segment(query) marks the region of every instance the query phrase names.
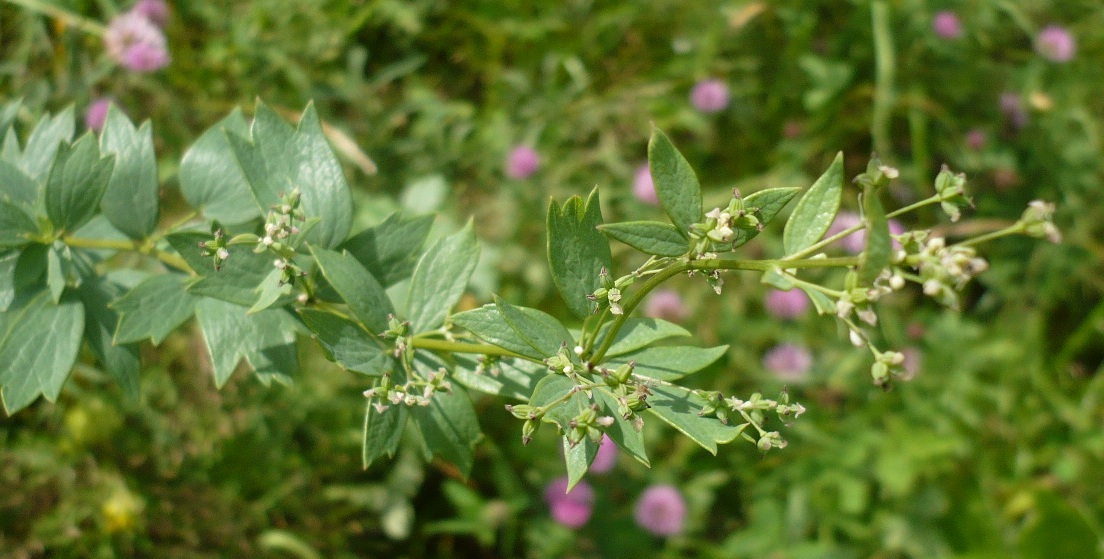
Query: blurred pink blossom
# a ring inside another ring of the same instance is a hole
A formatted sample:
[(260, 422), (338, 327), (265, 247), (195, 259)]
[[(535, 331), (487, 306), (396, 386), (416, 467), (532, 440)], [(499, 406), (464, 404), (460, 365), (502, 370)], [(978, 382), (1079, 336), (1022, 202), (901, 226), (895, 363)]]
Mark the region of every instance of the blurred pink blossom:
[(1015, 128), (1019, 129), (1027, 125), (1029, 119), (1029, 115), (1025, 109), (1021, 96), (1013, 92), (1006, 92), (1001, 94), (999, 101), (999, 106), (1001, 111), (1008, 119)]
[(519, 145), (511, 150), (507, 157), (506, 164), (506, 175), (511, 178), (516, 179), (526, 179), (533, 175), (537, 170), (540, 164), (540, 156), (532, 147), (525, 145)]
[(988, 141), (988, 137), (985, 131), (980, 129), (970, 129), (965, 136), (965, 140), (966, 144), (971, 150), (978, 151), (982, 150), (986, 145)]
[(579, 528), (586, 524), (593, 512), (594, 492), (590, 485), (583, 481), (579, 481), (571, 491), (567, 493), (568, 477), (561, 477), (548, 484), (545, 489), (544, 496), (554, 520), (560, 524), (570, 528)]
[(589, 472), (600, 473), (605, 473), (611, 470), (615, 466), (618, 454), (618, 447), (608, 435), (603, 435), (599, 448), (596, 455), (589, 468)]
[(690, 98), (691, 104), (700, 111), (706, 113), (713, 113), (718, 112), (726, 108), (729, 102), (729, 91), (725, 83), (717, 79), (711, 79), (698, 82), (691, 91)]
[(657, 536), (671, 536), (681, 534), (685, 527), (685, 521), (687, 513), (687, 506), (683, 497), (677, 489), (670, 485), (654, 485), (645, 490), (636, 504), (634, 516), (638, 525)]
[(763, 363), (765, 367), (772, 372), (781, 380), (788, 382), (801, 382), (807, 379), (813, 362), (810, 352), (804, 347), (788, 343), (783, 343), (769, 350), (764, 356)]
[(648, 298), (645, 304), (644, 314), (650, 317), (659, 318), (675, 322), (683, 320), (689, 316), (689, 312), (678, 292), (671, 289), (656, 289)]
[(1036, 39), (1036, 49), (1039, 54), (1050, 61), (1062, 63), (1067, 62), (1073, 58), (1076, 48), (1074, 36), (1067, 29), (1056, 25), (1049, 25), (1040, 32)]
[(127, 12), (112, 19), (104, 35), (104, 43), (107, 55), (119, 64), (132, 71), (139, 72), (151, 72), (162, 68), (171, 63), (164, 34), (152, 21), (140, 14), (133, 12)]
[(638, 168), (634, 176), (633, 185), (633, 194), (639, 200), (648, 204), (655, 205), (659, 205), (659, 200), (654, 185), (648, 164), (644, 163)]
[(114, 100), (107, 97), (100, 97), (91, 102), (86, 110), (84, 117), (84, 121), (87, 128), (98, 132), (102, 129), (106, 121), (108, 110)]
[(788, 291), (779, 290), (775, 289), (770, 291), (765, 298), (764, 305), (767, 311), (772, 315), (778, 318), (787, 319), (796, 318), (806, 313), (809, 307), (810, 301), (807, 294), (803, 291), (795, 288)]
[(948, 10), (944, 10), (936, 13), (932, 20), (932, 27), (934, 32), (939, 36), (946, 39), (955, 39), (960, 38), (963, 34), (963, 29), (960, 20), (955, 12)]
[(164, 0), (138, 0), (131, 9), (130, 12), (142, 15), (160, 27), (164, 27), (168, 21), (169, 15), (169, 7)]

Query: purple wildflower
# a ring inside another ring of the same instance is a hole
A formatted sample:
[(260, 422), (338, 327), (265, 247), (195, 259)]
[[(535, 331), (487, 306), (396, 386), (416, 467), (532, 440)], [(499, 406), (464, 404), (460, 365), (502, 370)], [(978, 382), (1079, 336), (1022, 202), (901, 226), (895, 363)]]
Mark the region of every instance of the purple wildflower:
[(771, 290), (767, 295), (764, 302), (764, 306), (769, 313), (777, 318), (788, 319), (796, 318), (806, 313), (809, 307), (810, 301), (806, 293), (799, 289), (792, 289), (787, 291), (779, 290)]
[(87, 128), (98, 132), (102, 129), (106, 121), (108, 110), (114, 100), (107, 97), (100, 97), (90, 103), (85, 113), (84, 120)]
[(506, 173), (508, 177), (515, 179), (527, 179), (535, 173), (540, 164), (540, 156), (532, 147), (525, 145), (519, 145), (510, 151), (507, 157), (506, 164)]
[(690, 96), (690, 100), (693, 106), (700, 111), (706, 113), (716, 113), (726, 108), (729, 102), (729, 91), (725, 83), (717, 79), (709, 79), (697, 83), (692, 90)]
[(670, 289), (656, 289), (649, 297), (645, 305), (644, 314), (651, 317), (663, 319), (676, 322), (684, 319), (690, 314), (678, 292)]
[(781, 380), (787, 382), (801, 382), (807, 379), (813, 363), (811, 353), (804, 347), (788, 343), (783, 343), (773, 348), (766, 353), (763, 360), (763, 365)]
[(988, 139), (986, 132), (980, 129), (973, 129), (968, 131), (965, 137), (965, 143), (972, 151), (980, 151), (986, 146)]
[(659, 205), (659, 200), (654, 185), (648, 164), (644, 163), (638, 168), (634, 176), (633, 185), (633, 194), (639, 200), (645, 203), (653, 205)]
[(618, 447), (607, 435), (603, 435), (599, 448), (596, 455), (589, 468), (589, 471), (595, 473), (605, 473), (611, 470), (616, 463), (618, 452)]
[(1075, 53), (1076, 46), (1074, 37), (1067, 29), (1056, 25), (1048, 25), (1036, 37), (1036, 51), (1045, 58), (1053, 62), (1064, 63), (1072, 59)]
[(1027, 125), (1029, 118), (1021, 97), (1017, 94), (1013, 92), (1006, 92), (1001, 94), (999, 102), (1000, 110), (1008, 119), (1015, 128), (1019, 129)]
[(669, 536), (678, 535), (684, 531), (687, 512), (687, 506), (681, 493), (674, 487), (670, 485), (654, 485), (645, 490), (636, 504), (634, 517), (638, 525), (652, 533), (658, 536)]
[(545, 488), (544, 497), (549, 506), (553, 519), (560, 524), (570, 528), (579, 528), (586, 524), (593, 512), (594, 492), (590, 485), (583, 481), (579, 481), (571, 491), (567, 493), (568, 477), (561, 477), (548, 484)]
[(138, 13), (129, 12), (113, 18), (104, 35), (104, 44), (108, 55), (119, 64), (132, 71), (141, 72), (151, 72), (169, 65), (170, 59), (164, 34), (151, 20)]
[(160, 27), (164, 27), (168, 21), (169, 15), (169, 8), (165, 0), (138, 0), (131, 9), (130, 12), (139, 14), (145, 17), (155, 24)]
[(962, 36), (964, 32), (960, 20), (955, 12), (948, 10), (944, 10), (936, 13), (932, 20), (932, 30), (939, 36), (945, 39), (956, 39)]

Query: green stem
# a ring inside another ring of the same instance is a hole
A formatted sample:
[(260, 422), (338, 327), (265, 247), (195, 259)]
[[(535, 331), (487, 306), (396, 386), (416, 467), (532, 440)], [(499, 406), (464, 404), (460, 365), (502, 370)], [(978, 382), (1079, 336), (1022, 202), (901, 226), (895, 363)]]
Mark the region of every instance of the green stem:
[(723, 260), (717, 259), (682, 262), (665, 269), (651, 277), (622, 304), (624, 313), (616, 316), (600, 347), (588, 361), (592, 364), (600, 363), (625, 321), (648, 293), (668, 279), (681, 273), (689, 271), (740, 270), (765, 272), (780, 268), (792, 269), (797, 268), (826, 268), (856, 266), (859, 262), (859, 257), (837, 257), (835, 258), (816, 258), (796, 260)]
[(871, 12), (874, 44), (876, 75), (872, 114), (871, 131), (875, 150), (881, 154), (884, 160), (888, 160), (891, 155), (891, 145), (889, 131), (889, 125), (896, 94), (894, 90), (895, 56), (891, 33), (888, 4), (883, 0), (877, 0), (871, 6)]
[(460, 353), (490, 355), (523, 359), (539, 363), (542, 361), (535, 359), (520, 355), (505, 349), (489, 344), (480, 344), (460, 342), (456, 342), (438, 339), (420, 338), (413, 338), (412, 343), (414, 347), (424, 349), (442, 351), (452, 353)]
[(166, 252), (139, 240), (122, 240), (94, 239), (66, 236), (61, 239), (67, 246), (77, 248), (103, 249), (136, 252), (154, 257), (165, 264), (182, 271), (188, 272), (191, 276), (195, 273), (184, 259), (177, 255)]
[(1020, 234), (1024, 232), (1023, 224), (1017, 223), (1000, 230), (991, 232), (958, 242), (950, 246), (970, 246), (986, 242), (1010, 235)]
[(99, 23), (73, 13), (54, 5), (42, 2), (38, 0), (4, 0), (7, 2), (47, 16), (55, 19), (91, 34), (102, 37), (106, 31), (106, 27)]

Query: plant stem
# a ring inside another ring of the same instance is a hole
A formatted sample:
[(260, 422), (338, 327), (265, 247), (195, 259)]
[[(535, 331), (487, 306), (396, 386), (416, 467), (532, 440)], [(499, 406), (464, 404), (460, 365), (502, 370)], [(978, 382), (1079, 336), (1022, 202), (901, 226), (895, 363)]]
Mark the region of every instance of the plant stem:
[(838, 257), (836, 258), (818, 258), (795, 260), (745, 260), (727, 259), (699, 260), (678, 263), (667, 268), (651, 277), (623, 303), (623, 314), (616, 316), (600, 347), (588, 361), (592, 365), (600, 363), (626, 319), (650, 291), (671, 277), (687, 271), (743, 270), (767, 272), (779, 268), (824, 268), (854, 266), (859, 264), (859, 257)]
[(104, 249), (136, 252), (154, 257), (163, 263), (179, 270), (187, 272), (191, 275), (196, 274), (184, 259), (177, 255), (163, 251), (138, 240), (124, 240), (94, 239), (66, 236), (61, 239), (68, 246), (76, 248)]
[(876, 72), (871, 125), (871, 133), (875, 149), (886, 160), (891, 157), (891, 149), (889, 125), (896, 94), (894, 90), (895, 60), (889, 17), (889, 8), (885, 0), (877, 0), (871, 4), (871, 8)]
[(950, 246), (970, 246), (997, 239), (1003, 237), (1023, 233), (1023, 227), (1020, 223), (1016, 223), (1001, 230), (991, 232), (958, 242)]
[(106, 31), (106, 27), (99, 23), (75, 14), (57, 6), (36, 0), (4, 0), (7, 2), (50, 17), (88, 33), (102, 37)]
[(529, 357), (523, 356), (502, 348), (488, 344), (480, 344), (450, 341), (438, 339), (420, 338), (415, 337), (411, 340), (414, 347), (418, 348), (456, 353), (461, 353), (490, 355), (523, 359), (539, 363), (541, 361)]

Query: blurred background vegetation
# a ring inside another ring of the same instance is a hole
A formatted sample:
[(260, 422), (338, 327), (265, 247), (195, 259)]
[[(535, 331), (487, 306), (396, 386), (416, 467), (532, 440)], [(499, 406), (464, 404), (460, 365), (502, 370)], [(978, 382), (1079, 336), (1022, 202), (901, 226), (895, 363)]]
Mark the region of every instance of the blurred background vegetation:
[[(883, 304), (882, 335), (896, 348), (917, 351), (916, 378), (885, 393), (869, 384), (868, 358), (812, 313), (783, 322), (764, 309), (765, 285), (733, 275), (720, 298), (702, 282), (675, 282), (692, 316), (685, 322), (705, 343), (733, 345), (727, 357), (691, 382), (735, 394), (776, 393), (785, 383), (762, 363), (763, 354), (783, 341), (811, 349), (814, 365), (789, 391), (810, 410), (785, 433), (791, 446), (762, 458), (752, 445), (730, 445), (715, 458), (653, 421), (646, 432), (655, 461), (650, 471), (622, 456), (612, 474), (592, 476), (597, 498), (591, 521), (577, 531), (554, 523), (542, 496), (543, 486), (562, 474), (556, 438), (545, 432), (527, 447), (498, 399), (477, 400), (485, 438), (472, 479), (461, 480), (447, 464), (424, 464), (412, 448), (366, 472), (359, 467), (364, 388), (303, 343), (304, 373), (293, 386), (265, 388), (242, 373), (217, 392), (201, 342), (187, 326), (159, 347), (145, 347), (141, 401), (128, 401), (99, 371), (79, 366), (56, 405), (43, 402), (0, 422), (0, 550), (4, 557), (583, 557), (970, 558), (1100, 557), (1104, 535), (1104, 162), (1100, 131), (1104, 105), (1104, 6), (1097, 0), (830, 0), (733, 1), (287, 0), (173, 2), (166, 30), (172, 63), (161, 71), (139, 75), (112, 64), (97, 34), (15, 4), (45, 5), (104, 25), (131, 4), (112, 0), (0, 1), (0, 101), (24, 98), (15, 126), (25, 134), (38, 114), (109, 97), (133, 119), (153, 121), (168, 221), (186, 210), (177, 188), (176, 166), (190, 143), (234, 108), (263, 99), (291, 118), (311, 99), (338, 139), (355, 192), (358, 229), (378, 222), (391, 211), (440, 212), (438, 235), (473, 215), (485, 251), (467, 305), (484, 303), (492, 292), (564, 317), (542, 258), (546, 200), (601, 188), (607, 219), (657, 217), (659, 209), (633, 198), (632, 185), (653, 122), (669, 132), (701, 177), (708, 203), (771, 186), (808, 185), (838, 150), (845, 150), (849, 176), (861, 171), (871, 150), (903, 171), (892, 194), (901, 205), (926, 195), (941, 164), (967, 173), (978, 208), (956, 225), (932, 212), (908, 217), (906, 227), (934, 227), (951, 236), (1002, 227), (1037, 197), (1058, 203), (1062, 245), (1013, 237), (985, 247), (993, 268), (969, 288), (961, 316), (907, 292)], [(632, 507), (643, 487), (675, 483), (690, 507), (685, 533), (660, 540), (633, 523)], [(716, 114), (698, 111), (688, 98), (693, 85), (710, 78), (726, 84), (730, 102)], [(505, 176), (505, 157), (516, 144), (533, 146), (541, 158), (537, 173), (520, 180)], [(1040, 48), (1038, 34), (1047, 25), (1061, 26), (1076, 42), (1072, 59), (1057, 62)], [(780, 228), (746, 247), (751, 254), (777, 253)], [(952, 10), (962, 28), (958, 35), (932, 25), (939, 11)]]

